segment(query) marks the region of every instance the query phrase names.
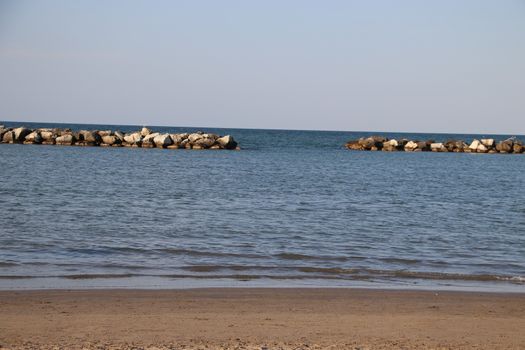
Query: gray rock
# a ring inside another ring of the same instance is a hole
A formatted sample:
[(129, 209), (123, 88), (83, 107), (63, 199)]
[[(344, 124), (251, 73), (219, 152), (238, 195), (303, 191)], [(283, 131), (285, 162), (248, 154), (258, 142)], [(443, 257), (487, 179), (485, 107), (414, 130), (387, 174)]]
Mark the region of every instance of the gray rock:
[(399, 142), (397, 140), (393, 139), (392, 140), (386, 141), (382, 144), (382, 150), (385, 151), (389, 152), (393, 151), (397, 151), (399, 146)]
[(114, 134), (120, 141), (121, 143), (124, 142), (124, 137), (125, 135), (120, 131), (115, 131)]
[(219, 136), (215, 134), (211, 133), (204, 133), (202, 136), (205, 138), (210, 138), (216, 140), (218, 137), (219, 139)]
[(216, 140), (212, 138), (208, 137), (204, 137), (200, 139), (199, 139), (194, 142), (194, 145), (196, 145), (200, 146), (205, 149), (209, 148), (213, 145), (215, 144)]
[(430, 146), (431, 151), (434, 152), (448, 152), (448, 150), (443, 143), (432, 143)]
[(203, 136), (201, 133), (193, 133), (189, 135), (188, 138), (190, 142), (191, 143), (193, 144), (198, 140), (204, 137)]
[(78, 140), (77, 144), (79, 144), (93, 146), (99, 145), (102, 141), (102, 138), (98, 133), (86, 130), (80, 130), (78, 134)]
[(180, 145), (185, 138), (187, 138), (187, 134), (170, 134), (170, 137), (175, 145)]
[(498, 143), (496, 146), (496, 150), (501, 153), (509, 153), (513, 152), (514, 140), (512, 139), (508, 139)]
[(418, 148), (418, 144), (416, 142), (412, 141), (409, 141), (405, 144), (404, 149), (404, 150), (409, 152), (413, 151)]
[(487, 153), (489, 149), (488, 148), (488, 147), (481, 143), (479, 143), (476, 151), (478, 152), (476, 153)]
[(5, 128), (2, 125), (2, 128), (0, 128), (0, 142), (2, 142), (4, 134), (8, 132), (9, 131), (10, 131), (9, 129)]
[(140, 132), (135, 132), (133, 133), (124, 135), (124, 142), (128, 143), (129, 144), (139, 144), (142, 140), (143, 137), (142, 136)]
[(117, 136), (113, 135), (104, 135), (106, 136), (102, 136), (102, 143), (105, 145), (114, 146), (112, 145), (117, 145), (121, 143), (120, 139)]
[(479, 140), (475, 139), (476, 140), (473, 140), (471, 144), (470, 143), (469, 148), (470, 150), (476, 152), (478, 148), (481, 143)]
[(495, 140), (493, 139), (482, 139), (480, 140), (483, 145), (488, 148), (491, 148), (495, 146)]
[(5, 143), (13, 143), (15, 139), (15, 135), (14, 131), (10, 130), (5, 132), (4, 133), (2, 138), (2, 142)]
[(14, 142), (18, 143), (22, 143), (25, 141), (25, 137), (32, 132), (31, 130), (24, 127), (21, 127), (13, 129), (14, 135), (13, 143)]
[(153, 141), (155, 144), (157, 148), (165, 148), (173, 143), (173, 142), (169, 134), (162, 134), (154, 137)]
[(53, 131), (49, 130), (43, 130), (45, 131), (40, 131), (40, 134), (43, 140), (43, 142), (54, 143), (57, 136)]
[(143, 127), (140, 132), (141, 136), (144, 137), (150, 134), (151, 134), (151, 130), (146, 127)]
[(56, 144), (59, 145), (71, 145), (75, 143), (76, 141), (76, 140), (73, 134), (63, 134), (65, 135), (58, 136), (55, 140)]
[(25, 137), (25, 139), (24, 143), (37, 144), (41, 144), (43, 140), (39, 132), (37, 131), (33, 131)]
[[(353, 141), (348, 141), (345, 146), (346, 146), (347, 149), (354, 150), (364, 150), (363, 146), (360, 144), (358, 140), (351, 140)], [(220, 143), (219, 146), (220, 148)]]
[(227, 149), (234, 149), (236, 148), (238, 144), (237, 143), (232, 136), (228, 135), (221, 137), (216, 140), (217, 142), (222, 148)]
[(155, 147), (154, 138), (160, 134), (158, 133), (149, 133), (151, 134), (147, 134), (142, 140), (142, 147), (147, 148), (151, 148)]
[(430, 142), (422, 141), (418, 141), (420, 142), (417, 142), (418, 147), (417, 150), (424, 151), (430, 151), (430, 146), (432, 143), (433, 142), (428, 143)]
[(110, 136), (114, 135), (113, 131), (111, 130), (101, 130), (96, 132), (102, 137), (106, 136)]

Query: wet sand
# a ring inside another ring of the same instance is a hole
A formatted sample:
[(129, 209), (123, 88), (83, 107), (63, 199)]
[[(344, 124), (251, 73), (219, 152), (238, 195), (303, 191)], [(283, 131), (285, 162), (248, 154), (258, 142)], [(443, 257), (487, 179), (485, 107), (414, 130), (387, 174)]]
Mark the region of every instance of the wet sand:
[(225, 349), (525, 349), (525, 294), (512, 294), (342, 289), (217, 289), (159, 290), (6, 291), (0, 292), (0, 349)]

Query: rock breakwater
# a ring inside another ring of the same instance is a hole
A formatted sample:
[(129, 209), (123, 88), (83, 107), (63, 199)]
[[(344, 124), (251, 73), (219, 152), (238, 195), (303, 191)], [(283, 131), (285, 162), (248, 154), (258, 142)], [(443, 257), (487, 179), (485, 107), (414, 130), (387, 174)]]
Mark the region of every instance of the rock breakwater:
[(154, 132), (148, 128), (144, 127), (138, 131), (128, 133), (124, 133), (120, 131), (106, 130), (86, 130), (74, 131), (70, 129), (52, 128), (46, 128), (30, 129), (25, 127), (7, 128), (0, 124), (0, 143), (38, 144), (49, 145), (127, 147), (157, 148), (178, 149), (217, 149), (236, 150), (240, 149), (237, 143), (231, 135), (221, 136), (211, 133), (198, 132), (190, 133), (164, 133)]
[(362, 137), (361, 139), (348, 141), (345, 146), (350, 150), (369, 151), (384, 151), (391, 152), (395, 151), (416, 152), (450, 152), (473, 153), (486, 153), (521, 154), (525, 152), (525, 147), (521, 141), (514, 137), (503, 140), (499, 142), (492, 138), (486, 139), (473, 139), (470, 143), (460, 140), (449, 140), (445, 142), (437, 142), (434, 140), (421, 141), (404, 139), (391, 139), (381, 136)]

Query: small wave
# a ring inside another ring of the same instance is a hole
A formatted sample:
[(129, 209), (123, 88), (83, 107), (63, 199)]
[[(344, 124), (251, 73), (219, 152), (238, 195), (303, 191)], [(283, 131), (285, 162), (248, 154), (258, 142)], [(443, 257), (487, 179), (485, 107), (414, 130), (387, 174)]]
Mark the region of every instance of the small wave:
[(309, 273), (318, 273), (329, 274), (350, 275), (356, 274), (360, 271), (356, 269), (337, 268), (333, 268), (313, 267), (299, 267), (298, 270), (302, 272)]
[(513, 276), (509, 277), (499, 277), (499, 279), (505, 281), (509, 281), (521, 284), (525, 284), (525, 276)]
[(11, 262), (4, 262), (0, 261), (0, 268), (3, 267), (11, 267), (19, 265), (17, 264), (19, 263)]
[(123, 278), (138, 277), (145, 276), (147, 275), (133, 274), (72, 274), (74, 275), (55, 276), (57, 277), (61, 277), (61, 278), (77, 280), (80, 279), (106, 279), (119, 278)]
[(291, 267), (289, 268), (285, 267), (263, 266), (239, 265), (190, 265), (186, 266), (179, 267), (183, 270), (195, 272), (213, 272), (223, 270), (243, 271), (252, 270), (262, 270), (264, 271), (280, 269), (287, 270), (296, 270), (296, 268)]
[(192, 249), (168, 248), (157, 249), (158, 253), (159, 252), (177, 255), (197, 256), (202, 257), (202, 256), (209, 257), (227, 257), (248, 258), (264, 258), (264, 256), (256, 254), (244, 254), (225, 252), (192, 250)]
[(397, 258), (379, 258), (378, 260), (388, 263), (392, 263), (411, 264), (416, 264), (421, 263), (421, 260), (415, 259)]
[(376, 277), (385, 277), (402, 278), (413, 279), (436, 280), (446, 280), (469, 281), (507, 281), (517, 283), (525, 283), (524, 279), (520, 277), (485, 274), (468, 274), (452, 273), (430, 272), (426, 272), (402, 270), (364, 270), (362, 271)]
[(29, 279), (34, 278), (37, 276), (33, 276), (15, 275), (0, 275), (0, 279)]
[[(261, 279), (284, 280), (373, 280), (378, 281), (402, 279), (437, 280), (491, 282), (506, 282), (514, 284), (525, 284), (525, 276), (508, 276), (484, 274), (467, 274), (411, 271), (403, 270), (378, 270), (308, 267), (290, 267), (286, 268), (280, 267), (234, 266), (195, 265), (180, 268), (194, 273), (190, 274), (137, 274), (133, 273), (111, 274), (77, 274), (40, 276), (30, 275), (0, 275), (0, 279), (60, 278), (73, 280), (94, 279), (114, 279), (138, 277), (151, 277), (180, 279), (184, 278), (203, 279), (227, 279), (248, 280)], [(223, 270), (242, 271), (260, 269), (262, 273), (214, 273)], [(270, 273), (271, 270), (279, 270), (279, 273)]]
[(338, 261), (343, 262), (348, 260), (348, 258), (339, 256), (314, 256), (302, 254), (294, 253), (281, 253), (279, 254), (274, 255), (274, 256), (280, 259), (287, 260), (312, 260), (333, 261)]

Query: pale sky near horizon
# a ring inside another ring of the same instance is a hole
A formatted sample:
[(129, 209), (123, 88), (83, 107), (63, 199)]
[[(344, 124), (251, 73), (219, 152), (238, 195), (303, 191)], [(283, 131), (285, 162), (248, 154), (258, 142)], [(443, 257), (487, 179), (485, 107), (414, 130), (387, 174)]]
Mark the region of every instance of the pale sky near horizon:
[(171, 1), (0, 0), (0, 120), (25, 121), (219, 127), (335, 130), (525, 134), (525, 0), (342, 1), (275, 0), (253, 1), (205, 1), (201, 0)]

